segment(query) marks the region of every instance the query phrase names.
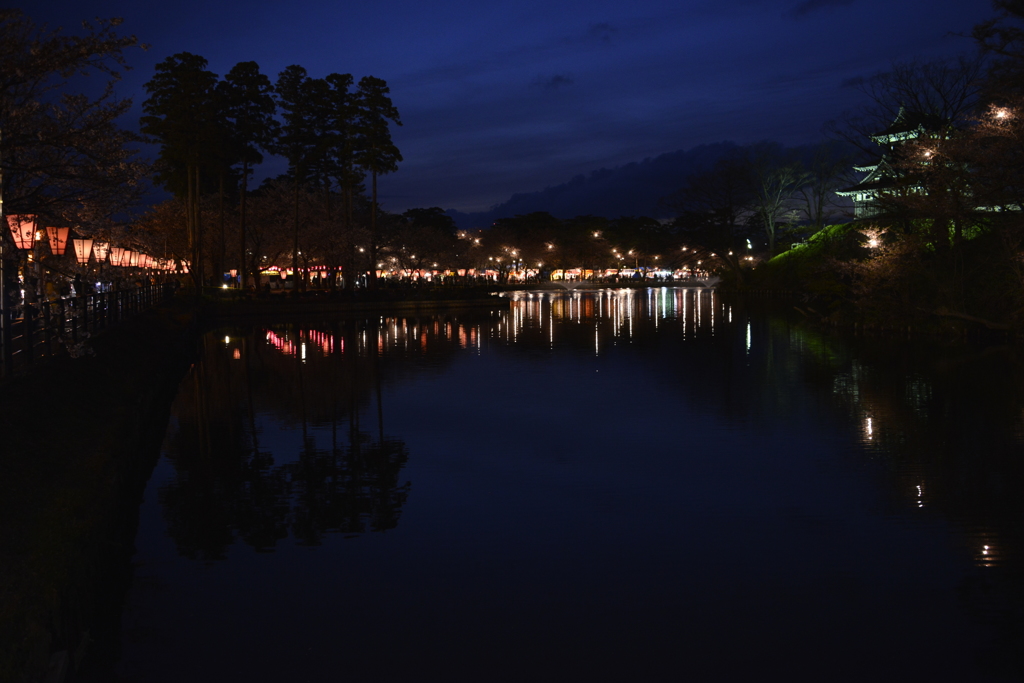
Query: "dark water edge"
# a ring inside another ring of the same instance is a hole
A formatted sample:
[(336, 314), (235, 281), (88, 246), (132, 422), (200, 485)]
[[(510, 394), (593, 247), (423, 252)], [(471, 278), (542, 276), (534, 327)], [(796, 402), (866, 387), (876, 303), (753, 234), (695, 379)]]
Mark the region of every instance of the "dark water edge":
[[(1019, 494), (1024, 482), (1024, 348), (1019, 339), (1002, 332), (974, 328), (937, 336), (910, 329), (870, 330), (822, 326), (794, 301), (747, 297), (734, 301), (738, 306), (774, 317), (776, 324), (798, 330), (817, 355), (819, 361), (809, 365), (808, 379), (823, 388), (832, 385), (831, 393), (849, 392), (849, 411), (865, 410), (875, 415), (874, 434), (865, 426), (865, 437), (878, 443), (877, 449), (866, 449), (881, 474), (885, 498), (894, 514), (908, 507), (928, 508), (935, 520), (951, 529), (956, 555), (972, 565), (957, 586), (957, 601), (976, 623), (989, 630), (989, 637), (976, 645), (976, 673), (939, 675), (938, 680), (1024, 681), (1024, 496)], [(856, 359), (852, 372), (848, 360)]]
[(194, 349), (195, 317), (190, 301), (179, 300), (107, 331), (89, 342), (93, 354), (77, 359), (61, 357), (39, 366), (29, 375), (5, 381), (1, 398), (3, 451), (0, 461), (0, 586), (0, 681), (71, 681), (92, 661), (109, 658), (119, 626), (119, 615), (110, 608), (121, 603), (131, 578), (130, 563), (141, 495), (156, 462), (170, 407)]
[[(856, 379), (859, 406), (868, 401), (878, 421), (872, 438), (908, 444), (905, 449), (886, 449), (873, 464), (888, 486), (884, 498), (894, 511), (905, 507), (918, 481), (928, 480), (927, 505), (936, 517), (955, 526), (974, 566), (959, 586), (960, 603), (994, 634), (991, 640), (978, 642), (977, 668), (984, 680), (1024, 680), (1024, 599), (1020, 551), (1024, 543), (1024, 503), (1018, 489), (1024, 478), (1021, 453), (1005, 435), (988, 432), (984, 426), (996, 415), (1002, 425), (1021, 421), (1008, 413), (1020, 411), (1024, 358), (1019, 348), (1003, 346), (943, 348), (892, 338), (838, 336), (807, 328), (787, 310), (774, 313), (769, 324), (799, 338), (801, 344), (817, 349), (817, 361), (806, 368), (804, 380), (826, 392), (834, 391), (837, 368), (848, 367), (849, 357), (857, 357), (865, 374)], [(553, 632), (550, 653), (531, 652), (518, 664), (499, 661), (509, 653), (482, 651), (472, 658), (472, 674), (483, 680), (517, 680), (507, 672), (532, 673), (537, 680), (570, 680), (581, 672), (600, 680), (602, 660), (616, 677), (632, 673), (653, 681), (665, 676), (721, 681), (714, 671), (690, 671), (682, 658), (671, 672), (652, 662), (621, 663), (612, 653), (596, 654), (593, 662), (559, 663), (543, 674), (527, 670), (549, 656), (554, 663), (565, 650), (581, 656), (587, 649)], [(691, 638), (700, 643), (703, 630), (734, 633), (726, 652), (761, 660), (764, 672), (789, 672), (792, 680), (810, 680), (813, 674), (791, 659), (800, 648), (780, 647), (778, 639), (725, 622), (692, 626)], [(113, 681), (117, 655), (116, 632), (111, 641), (101, 636), (78, 681)], [(813, 590), (805, 595), (747, 596), (767, 609), (786, 610), (785, 601), (814, 602)], [(915, 668), (899, 661), (896, 646), (888, 671), (873, 671), (875, 680), (906, 680)], [(919, 375), (943, 401), (933, 405), (927, 395), (908, 399), (904, 378)], [(924, 414), (934, 425), (941, 425), (943, 414), (965, 426), (961, 430), (922, 432), (918, 427)], [(819, 671), (822, 680), (849, 680), (839, 662), (835, 671)], [(821, 642), (808, 642), (803, 647), (829, 650), (828, 635), (823, 633)], [(375, 677), (371, 666), (354, 680), (393, 680)], [(648, 644), (651, 649), (671, 649), (678, 644), (669, 641)], [(635, 647), (626, 624), (622, 636), (623, 646)], [(862, 665), (849, 665), (845, 672), (870, 673)], [(937, 458), (898, 454), (928, 452), (930, 448)], [(469, 641), (466, 648), (485, 647), (485, 642)], [(415, 653), (435, 665), (427, 650)], [(126, 561), (114, 574), (125, 576)], [(120, 609), (110, 615), (112, 622), (120, 619)], [(407, 671), (416, 671), (416, 664), (410, 661)]]

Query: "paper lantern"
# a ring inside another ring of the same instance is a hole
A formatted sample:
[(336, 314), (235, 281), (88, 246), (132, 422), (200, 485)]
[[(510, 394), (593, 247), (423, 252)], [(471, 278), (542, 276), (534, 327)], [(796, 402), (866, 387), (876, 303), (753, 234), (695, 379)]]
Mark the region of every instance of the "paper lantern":
[(88, 263), (93, 247), (93, 239), (74, 239), (73, 241), (77, 262), (83, 265)]
[(36, 215), (8, 215), (6, 218), (14, 240), (15, 244), (18, 249), (27, 250), (32, 249), (34, 244), (36, 228)]
[(59, 257), (65, 253), (69, 230), (67, 227), (47, 227), (46, 229), (52, 254)]

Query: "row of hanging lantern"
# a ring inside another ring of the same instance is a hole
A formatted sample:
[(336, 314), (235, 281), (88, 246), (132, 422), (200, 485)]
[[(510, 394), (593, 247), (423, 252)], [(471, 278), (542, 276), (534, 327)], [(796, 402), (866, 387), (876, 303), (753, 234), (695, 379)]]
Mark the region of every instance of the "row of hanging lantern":
[[(176, 269), (174, 259), (158, 259), (137, 251), (111, 246), (106, 242), (77, 238), (72, 240), (77, 262), (81, 265), (87, 264), (93, 255), (97, 263), (107, 262), (110, 266), (131, 267), (171, 271)], [(8, 215), (6, 217), (16, 248), (27, 251), (33, 249), (37, 235), (37, 217), (33, 215)], [(70, 229), (66, 227), (47, 227), (46, 232), (52, 255), (61, 256), (65, 254)], [(189, 272), (186, 263), (182, 262), (183, 272)]]

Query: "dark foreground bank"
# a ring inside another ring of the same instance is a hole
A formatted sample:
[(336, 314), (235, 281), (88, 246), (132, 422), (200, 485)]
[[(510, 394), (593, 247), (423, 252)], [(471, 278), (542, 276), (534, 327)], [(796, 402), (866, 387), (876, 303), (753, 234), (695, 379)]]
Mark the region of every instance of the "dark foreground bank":
[(0, 396), (0, 681), (70, 681), (97, 654), (95, 644), (109, 642), (101, 634), (111, 628), (109, 602), (119, 600), (130, 555), (139, 498), (156, 458), (170, 400), (193, 355), (196, 317), (192, 300), (182, 298), (95, 337), (91, 344), (92, 354), (80, 358), (58, 357), (27, 376), (5, 380)]
[(118, 611), (110, 607), (123, 601), (141, 495), (158, 456), (169, 407), (181, 379), (194, 359), (198, 327), (244, 317), (364, 314), (367, 310), (415, 312), (481, 307), (507, 307), (509, 302), (484, 290), (460, 291), (390, 291), (335, 298), (315, 293), (298, 296), (235, 298), (219, 294), (198, 300), (190, 294), (90, 339), (88, 354), (79, 358), (57, 357), (33, 369), (30, 374), (5, 380), (0, 389), (0, 682), (89, 680), (90, 662), (110, 660)]

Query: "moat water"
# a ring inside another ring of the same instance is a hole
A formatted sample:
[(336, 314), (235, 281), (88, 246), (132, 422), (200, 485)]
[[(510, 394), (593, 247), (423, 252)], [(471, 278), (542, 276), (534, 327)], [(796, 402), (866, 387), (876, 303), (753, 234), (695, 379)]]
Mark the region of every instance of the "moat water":
[(940, 350), (901, 340), (841, 340), (793, 320), (695, 288), (514, 293), (507, 308), (415, 317), (392, 316), (222, 329), (205, 337), (201, 358), (182, 383), (140, 514), (131, 585), (122, 616), (118, 681), (277, 681), (1018, 681), (1024, 648), (1024, 574), (1021, 570), (1024, 468), (1024, 374), (1019, 353), (1007, 348)]

